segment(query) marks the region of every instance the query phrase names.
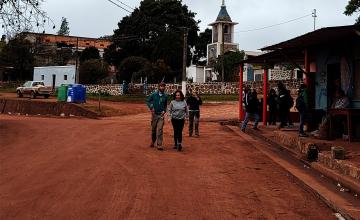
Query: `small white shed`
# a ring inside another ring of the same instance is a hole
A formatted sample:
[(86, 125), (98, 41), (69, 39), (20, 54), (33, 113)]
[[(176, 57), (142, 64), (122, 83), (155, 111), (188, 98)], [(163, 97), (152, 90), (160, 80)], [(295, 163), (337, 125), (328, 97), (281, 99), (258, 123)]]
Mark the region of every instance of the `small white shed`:
[(192, 79), (194, 83), (205, 83), (206, 78), (205, 75), (205, 67), (203, 66), (192, 65), (186, 68), (186, 74), (188, 79)]
[(60, 86), (62, 84), (75, 84), (76, 73), (76, 69), (75, 65), (70, 65), (68, 66), (50, 66), (38, 67), (34, 67), (34, 71), (33, 80), (36, 81), (43, 81), (46, 86), (51, 86), (56, 88)]

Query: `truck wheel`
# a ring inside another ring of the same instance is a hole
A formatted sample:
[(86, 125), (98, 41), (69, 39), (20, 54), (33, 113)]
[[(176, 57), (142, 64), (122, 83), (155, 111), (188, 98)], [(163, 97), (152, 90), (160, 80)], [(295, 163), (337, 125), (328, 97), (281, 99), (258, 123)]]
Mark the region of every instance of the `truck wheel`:
[(22, 98), (23, 96), (23, 95), (19, 89), (17, 92), (17, 96), (18, 98)]
[(48, 95), (44, 95), (44, 98), (48, 99), (50, 96), (51, 95), (46, 94)]
[(36, 99), (36, 94), (33, 90), (31, 93), (31, 97), (32, 99)]

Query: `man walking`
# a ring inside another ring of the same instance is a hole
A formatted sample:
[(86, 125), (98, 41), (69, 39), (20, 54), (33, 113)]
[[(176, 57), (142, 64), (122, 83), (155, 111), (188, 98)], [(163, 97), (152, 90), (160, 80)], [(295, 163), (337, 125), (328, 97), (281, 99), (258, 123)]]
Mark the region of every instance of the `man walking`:
[(193, 133), (193, 128), (195, 124), (195, 136), (199, 137), (199, 129), (200, 111), (200, 107), (198, 106), (202, 105), (202, 100), (195, 90), (193, 90), (190, 96), (186, 101), (189, 107), (189, 136), (191, 137)]
[(295, 106), (299, 113), (300, 119), (299, 132), (299, 136), (301, 137), (305, 137), (309, 136), (304, 132), (304, 124), (306, 119), (306, 115), (308, 108), (308, 101), (306, 85), (305, 84), (301, 84), (299, 89), (298, 92), (298, 96), (296, 100), (296, 106)]
[(259, 101), (257, 98), (257, 92), (255, 91), (251, 92), (249, 92), (245, 94), (245, 104), (246, 114), (245, 119), (242, 124), (241, 131), (244, 132), (251, 117), (252, 118), (256, 121), (255, 122), (253, 128), (254, 130), (258, 130), (257, 126), (260, 119), (258, 112), (259, 108)]
[(159, 150), (163, 150), (162, 141), (163, 143), (163, 133), (164, 119), (166, 111), (168, 98), (166, 94), (165, 93), (165, 86), (166, 86), (164, 82), (161, 82), (158, 87), (158, 90), (154, 92), (150, 95), (147, 98), (146, 103), (148, 107), (152, 114), (151, 124), (152, 132), (152, 141), (150, 147), (155, 147), (155, 140), (157, 143), (157, 149)]

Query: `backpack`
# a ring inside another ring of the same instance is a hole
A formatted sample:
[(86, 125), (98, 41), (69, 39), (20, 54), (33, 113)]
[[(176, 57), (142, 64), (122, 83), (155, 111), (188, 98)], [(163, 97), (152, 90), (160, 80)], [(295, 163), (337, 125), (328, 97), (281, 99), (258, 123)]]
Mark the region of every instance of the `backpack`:
[(296, 100), (296, 106), (295, 104), (296, 109), (300, 112), (300, 111), (304, 111), (306, 107), (305, 101), (303, 96), (301, 95), (299, 95)]

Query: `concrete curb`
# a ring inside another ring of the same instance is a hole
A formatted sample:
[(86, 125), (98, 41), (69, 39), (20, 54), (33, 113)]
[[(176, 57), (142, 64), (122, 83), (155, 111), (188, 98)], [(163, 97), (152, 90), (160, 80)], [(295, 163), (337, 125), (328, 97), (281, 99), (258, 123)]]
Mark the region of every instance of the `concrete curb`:
[[(357, 219), (357, 217), (355, 217), (351, 214), (346, 211), (348, 209), (344, 208), (342, 208), (337, 204), (326, 196), (323, 195), (305, 181), (293, 174), (289, 171), (287, 171), (290, 176), (307, 191), (315, 196), (325, 203), (326, 205), (334, 211), (341, 214), (345, 219)], [(305, 163), (311, 165), (310, 164), (300, 158), (300, 154), (293, 150), (285, 147), (279, 144), (272, 139), (263, 135), (260, 134), (260, 132), (251, 129), (247, 129), (245, 133), (259, 140), (264, 141), (275, 147), (279, 148), (287, 154), (290, 154), (290, 157), (294, 157), (299, 160), (299, 162)], [(316, 167), (312, 166), (313, 170), (318, 173), (322, 174), (327, 177), (328, 177), (325, 172), (320, 172), (324, 170), (322, 170)], [(234, 130), (234, 126), (224, 125), (229, 127), (229, 129)], [(272, 156), (271, 156), (266, 153), (264, 154), (268, 155), (271, 159)], [(240, 130), (238, 131), (233, 131), (238, 134)], [(329, 180), (333, 180), (332, 178), (328, 178)], [(258, 149), (258, 150), (263, 151), (263, 150)]]
[(360, 168), (355, 166), (351, 162), (344, 160), (339, 160), (333, 159), (330, 153), (331, 147), (330, 145), (322, 145), (315, 143), (305, 141), (306, 139), (296, 137), (292, 137), (287, 135), (282, 132), (274, 131), (274, 140), (279, 143), (286, 145), (287, 148), (292, 146), (299, 152), (306, 155), (308, 150), (309, 146), (313, 144), (319, 147), (319, 151), (318, 158), (318, 162), (331, 169), (335, 170), (341, 174), (349, 176), (353, 178), (358, 181), (360, 181)]
[[(339, 183), (344, 187), (354, 193), (360, 196), (360, 183), (357, 182), (357, 179), (349, 176), (345, 173), (339, 172), (339, 170), (347, 171), (347, 168), (341, 168), (336, 170), (332, 168), (332, 166), (328, 167), (326, 163), (321, 162), (325, 158), (330, 161), (334, 161), (339, 165), (337, 166), (346, 165), (346, 166), (350, 163), (344, 163), (344, 161), (340, 161), (332, 159), (331, 156), (325, 154), (320, 152), (319, 155), (319, 161), (311, 163), (302, 158), (306, 157), (305, 156), (307, 151), (307, 147), (312, 143), (305, 144), (300, 139), (298, 147), (289, 148), (287, 144), (283, 143), (274, 137), (274, 139), (264, 136), (259, 132), (247, 128), (246, 133), (278, 147), (286, 151), (291, 155), (297, 159), (301, 160), (303, 163), (321, 173), (335, 183)], [(285, 142), (290, 142), (294, 139), (298, 139), (300, 138), (285, 137), (283, 133), (281, 139)], [(356, 172), (360, 169), (353, 166), (350, 168), (354, 168)], [(280, 134), (280, 132), (276, 131), (274, 133)], [(303, 149), (300, 151), (297, 149)]]

